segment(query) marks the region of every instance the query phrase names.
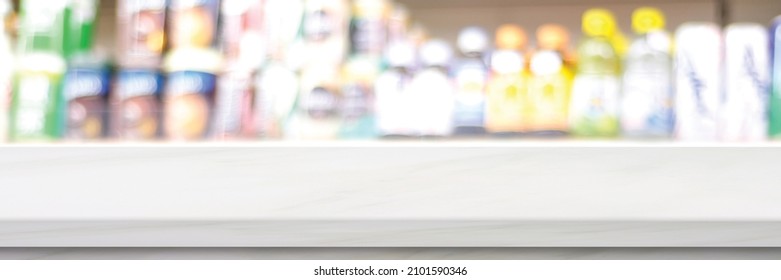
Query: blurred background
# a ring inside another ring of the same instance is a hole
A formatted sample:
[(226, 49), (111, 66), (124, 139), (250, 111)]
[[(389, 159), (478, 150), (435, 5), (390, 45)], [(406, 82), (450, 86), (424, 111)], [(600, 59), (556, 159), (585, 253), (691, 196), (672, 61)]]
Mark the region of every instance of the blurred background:
[(750, 142), (763, 141), (781, 136), (781, 62), (772, 60), (781, 50), (781, 40), (775, 36), (781, 22), (772, 20), (781, 13), (781, 2), (769, 0), (654, 1), (568, 0), (433, 0), (421, 1), (399, 0), (110, 0), (0, 1), (5, 12), (4, 61), (1, 89), (9, 95), (0, 108), (0, 137), (6, 141), (156, 141), (162, 139), (178, 141), (279, 139), (292, 140), (462, 138), (578, 138)]

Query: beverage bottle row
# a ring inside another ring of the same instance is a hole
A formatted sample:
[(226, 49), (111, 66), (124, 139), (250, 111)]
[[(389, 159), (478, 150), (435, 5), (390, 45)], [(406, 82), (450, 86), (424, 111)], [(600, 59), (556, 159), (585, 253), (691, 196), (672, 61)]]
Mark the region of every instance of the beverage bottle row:
[[(466, 27), (460, 32), (454, 48), (444, 40), (430, 37), (403, 6), (386, 0), (119, 0), (117, 6), (116, 55), (114, 60), (95, 45), (94, 32), (99, 0), (24, 0), (20, 2), (20, 28), (14, 55), (6, 32), (0, 39), (0, 60), (15, 61), (0, 68), (0, 88), (12, 92), (0, 120), (12, 141), (71, 139), (90, 140), (110, 138), (134, 140), (273, 139), (369, 139), (383, 137), (423, 137), (544, 136), (666, 138), (694, 141), (754, 141), (781, 135), (781, 62), (778, 20), (769, 32), (762, 24), (736, 23), (723, 30), (711, 23), (686, 23), (673, 34), (666, 31), (664, 15), (657, 8), (639, 8), (632, 14), (632, 39), (620, 30), (610, 10), (590, 9), (582, 15), (583, 38), (572, 51), (567, 29), (554, 23), (541, 26), (530, 36), (520, 25), (502, 24), (492, 36), (483, 27)], [(0, 0), (0, 13), (12, 12), (10, 1)]]

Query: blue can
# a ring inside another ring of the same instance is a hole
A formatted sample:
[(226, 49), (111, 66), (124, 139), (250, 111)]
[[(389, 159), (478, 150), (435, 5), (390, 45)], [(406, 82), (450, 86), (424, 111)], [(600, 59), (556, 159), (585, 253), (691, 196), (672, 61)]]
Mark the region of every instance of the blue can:
[(130, 140), (151, 140), (159, 137), (162, 130), (162, 109), (161, 98), (164, 85), (163, 76), (157, 70), (135, 69), (126, 69), (119, 72), (117, 84), (112, 103), (112, 134), (117, 137)]
[(108, 99), (110, 88), (111, 76), (109, 67), (96, 66), (92, 67), (75, 67), (68, 70), (65, 79), (64, 90), (63, 92), (67, 103), (66, 116), (66, 137), (72, 139), (79, 139), (83, 140), (98, 139), (105, 137), (108, 133), (109, 121)]

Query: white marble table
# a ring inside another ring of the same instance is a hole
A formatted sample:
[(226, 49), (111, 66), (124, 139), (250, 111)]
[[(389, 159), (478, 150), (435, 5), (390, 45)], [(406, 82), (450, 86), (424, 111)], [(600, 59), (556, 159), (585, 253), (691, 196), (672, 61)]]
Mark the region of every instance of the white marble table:
[(182, 144), (16, 145), (0, 147), (0, 247), (332, 247), (677, 247), (748, 247), (781, 246), (781, 146), (775, 144), (753, 145), (581, 142), (482, 142), (383, 142)]

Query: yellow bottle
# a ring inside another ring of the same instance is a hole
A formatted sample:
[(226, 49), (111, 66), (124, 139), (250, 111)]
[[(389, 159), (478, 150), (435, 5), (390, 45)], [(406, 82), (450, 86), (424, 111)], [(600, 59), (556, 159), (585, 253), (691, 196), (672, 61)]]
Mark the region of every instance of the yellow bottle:
[(567, 62), (568, 55), (569, 35), (566, 29), (558, 25), (542, 25), (537, 31), (538, 51), (531, 57), (530, 70), (531, 74), (527, 103), (529, 107), (527, 120), (529, 124), (528, 130), (534, 134), (551, 135), (565, 134), (568, 129), (568, 114), (573, 73)]
[(521, 133), (524, 129), (524, 103), (526, 98), (527, 76), (525, 69), (525, 59), (522, 51), (526, 46), (528, 39), (525, 31), (519, 26), (508, 24), (500, 27), (496, 33), (496, 42), (497, 50), (491, 55), (491, 68), (492, 74), (487, 89), (487, 105), (485, 119), (486, 130), (490, 133), (499, 134), (506, 134)]

